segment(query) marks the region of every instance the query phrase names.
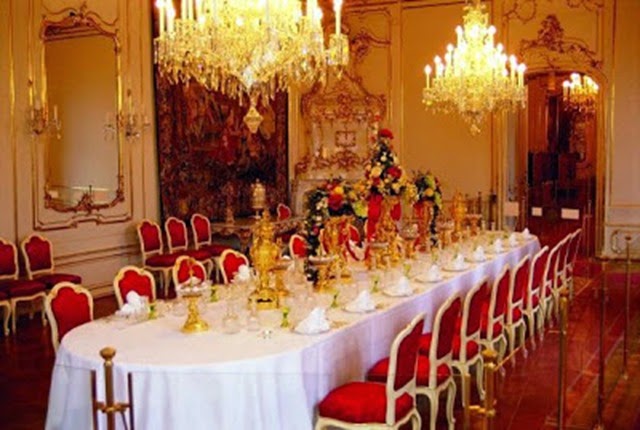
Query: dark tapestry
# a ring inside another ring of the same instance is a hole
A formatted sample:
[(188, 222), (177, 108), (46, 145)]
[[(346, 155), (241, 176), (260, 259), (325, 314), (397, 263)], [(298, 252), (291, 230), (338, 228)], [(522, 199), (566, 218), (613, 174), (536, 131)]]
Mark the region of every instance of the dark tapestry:
[(209, 91), (199, 84), (181, 85), (172, 85), (157, 76), (156, 83), (157, 89), (156, 94), (158, 129), (159, 177), (163, 219), (173, 215), (185, 220), (197, 211), (212, 219), (224, 219), (226, 204), (233, 205), (236, 217), (252, 214), (250, 207), (251, 184), (258, 178), (266, 186), (269, 203), (273, 208), (278, 203), (287, 201), (288, 180), (287, 143), (287, 94), (278, 94), (268, 107), (258, 107), (264, 119), (257, 133), (252, 135), (242, 121), (249, 106), (239, 106), (238, 102), (216, 92)]

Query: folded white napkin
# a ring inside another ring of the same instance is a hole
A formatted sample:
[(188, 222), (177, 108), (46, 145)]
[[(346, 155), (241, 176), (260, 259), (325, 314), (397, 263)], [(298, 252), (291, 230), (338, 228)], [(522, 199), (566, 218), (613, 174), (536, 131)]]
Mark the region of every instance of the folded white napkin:
[(465, 264), (464, 257), (462, 254), (457, 254), (451, 263), (451, 267), (455, 270), (461, 270), (465, 268)]
[(238, 269), (238, 271), (234, 277), (234, 281), (245, 282), (250, 280), (251, 276), (250, 268), (246, 265), (241, 265)]
[(391, 287), (385, 290), (388, 295), (397, 296), (407, 296), (413, 294), (413, 290), (409, 283), (409, 279), (405, 276), (401, 276), (397, 283), (396, 283)]
[(530, 232), (528, 228), (525, 228), (522, 232), (522, 236), (526, 239), (527, 239), (531, 236)]
[(371, 297), (369, 290), (365, 290), (361, 291), (356, 298), (346, 305), (345, 309), (350, 312), (354, 312), (359, 313), (372, 311), (376, 307)]
[(518, 244), (517, 238), (515, 234), (516, 233), (511, 233), (508, 239), (509, 246), (512, 247), (516, 247)]
[(473, 260), (477, 262), (480, 262), (486, 260), (484, 248), (481, 246), (477, 246), (473, 253)]
[(126, 303), (130, 305), (135, 308), (138, 308), (143, 306), (144, 304), (142, 299), (140, 295), (135, 291), (131, 291), (127, 293), (126, 298)]
[(436, 282), (441, 280), (442, 276), (440, 271), (440, 267), (436, 264), (432, 264), (427, 273), (427, 281), (432, 282)]
[(142, 298), (138, 293), (134, 291), (130, 291), (126, 296), (126, 303), (119, 309), (121, 310), (116, 311), (116, 315), (121, 316), (130, 316), (144, 310), (145, 304)]
[(493, 244), (493, 250), (495, 253), (499, 253), (503, 252), (503, 248), (502, 241), (500, 238), (496, 238)]
[(303, 320), (295, 327), (295, 331), (299, 333), (306, 334), (315, 334), (324, 332), (330, 329), (330, 324), (326, 317), (325, 313), (325, 309), (320, 307), (316, 307), (311, 311), (307, 317)]

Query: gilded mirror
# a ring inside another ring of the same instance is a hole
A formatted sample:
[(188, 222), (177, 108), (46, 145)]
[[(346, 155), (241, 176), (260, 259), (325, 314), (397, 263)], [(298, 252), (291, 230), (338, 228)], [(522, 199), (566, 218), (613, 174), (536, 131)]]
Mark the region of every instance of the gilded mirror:
[(113, 207), (124, 200), (123, 165), (122, 156), (123, 134), (121, 129), (122, 107), (122, 94), (120, 66), (120, 48), (117, 31), (83, 6), (80, 10), (68, 9), (61, 20), (55, 21), (44, 19), (41, 26), (42, 56), (42, 90), (50, 125), (45, 141), (44, 156), (45, 188), (45, 207), (60, 212), (89, 213)]

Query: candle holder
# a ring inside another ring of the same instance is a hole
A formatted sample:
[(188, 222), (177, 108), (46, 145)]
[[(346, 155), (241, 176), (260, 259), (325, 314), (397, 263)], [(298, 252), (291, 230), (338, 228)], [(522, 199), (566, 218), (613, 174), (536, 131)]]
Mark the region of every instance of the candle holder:
[(331, 265), (335, 259), (335, 256), (327, 256), (309, 256), (309, 263), (316, 268), (318, 273), (316, 282), (313, 288), (319, 293), (335, 293), (335, 288), (334, 283), (329, 274), (329, 270)]
[(275, 265), (272, 270), (274, 274), (275, 278), (275, 287), (277, 294), (281, 297), (285, 297), (290, 295), (290, 291), (286, 287), (284, 283), (284, 275), (291, 266), (293, 260), (280, 259)]
[(186, 292), (181, 294), (183, 298), (187, 299), (188, 303), (188, 311), (187, 320), (181, 330), (185, 333), (193, 333), (204, 332), (210, 329), (207, 322), (202, 319), (199, 312), (198, 302), (203, 293), (199, 292)]

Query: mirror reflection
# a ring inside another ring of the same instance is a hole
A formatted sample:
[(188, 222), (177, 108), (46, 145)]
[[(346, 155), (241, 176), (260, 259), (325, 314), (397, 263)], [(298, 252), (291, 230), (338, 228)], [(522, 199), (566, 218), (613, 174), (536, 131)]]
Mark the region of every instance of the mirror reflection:
[(120, 92), (119, 83), (118, 48), (116, 36), (101, 29), (93, 19), (72, 15), (61, 23), (45, 24), (43, 38), (45, 71), (43, 76), (46, 88), (47, 104), (53, 120), (57, 125), (58, 132), (50, 134), (45, 152), (46, 192), (48, 207), (61, 211), (91, 211), (110, 207), (122, 200), (121, 149), (121, 139), (118, 125)]

